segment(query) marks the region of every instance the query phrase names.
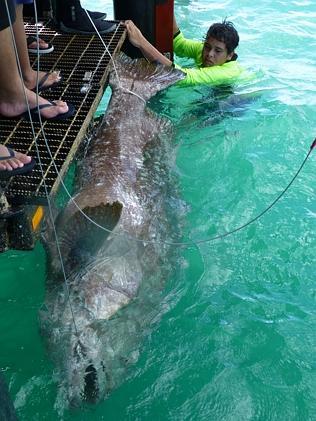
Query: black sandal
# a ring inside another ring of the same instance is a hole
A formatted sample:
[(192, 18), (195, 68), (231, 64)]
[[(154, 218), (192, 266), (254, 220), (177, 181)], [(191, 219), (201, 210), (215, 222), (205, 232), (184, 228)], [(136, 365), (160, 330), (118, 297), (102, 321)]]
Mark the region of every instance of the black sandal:
[[(4, 170), (0, 169), (0, 180), (4, 180), (9, 178), (13, 176), (19, 175), (26, 174), (30, 173), (33, 169), (36, 163), (36, 161), (32, 158), (30, 162), (23, 165), (23, 167), (19, 167), (11, 170)], [(0, 157), (0, 161), (3, 161), (8, 160), (12, 158), (15, 158), (15, 151), (9, 147), (6, 147), (8, 152), (8, 156)]]
[(29, 47), (32, 43), (36, 42), (37, 44), (37, 38), (34, 36), (28, 36), (27, 39), (27, 44), (28, 52), (31, 53), (37, 54), (39, 51), (39, 54), (45, 54), (50, 53), (54, 50), (54, 46), (51, 44), (45, 41), (48, 45), (48, 47), (46, 48), (41, 48), (40, 45), (40, 41), (41, 39), (39, 38), (38, 48), (33, 48)]

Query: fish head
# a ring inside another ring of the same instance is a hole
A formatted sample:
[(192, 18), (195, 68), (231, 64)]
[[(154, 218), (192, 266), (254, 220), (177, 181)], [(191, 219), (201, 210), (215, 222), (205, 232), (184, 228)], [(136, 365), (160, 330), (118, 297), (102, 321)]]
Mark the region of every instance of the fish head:
[(85, 274), (81, 276), (81, 287), (78, 293), (85, 308), (81, 307), (79, 312), (77, 307), (74, 313), (78, 333), (73, 329), (71, 335), (60, 340), (60, 344), (68, 342), (69, 346), (67, 353), (63, 357), (63, 367), (61, 374), (65, 377), (62, 381), (66, 389), (64, 394), (69, 407), (80, 407), (86, 403), (94, 404), (104, 399), (119, 382), (121, 377), (135, 357), (135, 350), (137, 342), (137, 328), (139, 321), (135, 320), (135, 325), (127, 318), (118, 316), (118, 312), (129, 303), (136, 294), (138, 289), (141, 272), (139, 265), (133, 254), (134, 259), (127, 253), (129, 257), (124, 256), (105, 259), (86, 268)]
[[(47, 295), (45, 305), (40, 313), (42, 332), (47, 338), (47, 343), (57, 367), (59, 386), (58, 400), (63, 407), (75, 408), (87, 404), (94, 404), (105, 398), (113, 388), (113, 365), (121, 365), (121, 346), (116, 344), (124, 341), (124, 337), (116, 338), (115, 329), (111, 329), (113, 318), (119, 310), (128, 304), (137, 293), (141, 275), (141, 269), (134, 254), (135, 250), (131, 248), (124, 251), (123, 256), (104, 256), (91, 262), (79, 272), (71, 274), (66, 283), (60, 287), (61, 279), (58, 280), (57, 287), (53, 288)], [(117, 250), (114, 243), (112, 249)]]
[(73, 335), (70, 346), (71, 358), (68, 359), (68, 365), (65, 369), (64, 377), (62, 387), (64, 396), (66, 397), (69, 407), (79, 407), (86, 403), (95, 404), (108, 393), (108, 384), (105, 364), (103, 359), (102, 344), (95, 328), (90, 326), (80, 332), (80, 335)]

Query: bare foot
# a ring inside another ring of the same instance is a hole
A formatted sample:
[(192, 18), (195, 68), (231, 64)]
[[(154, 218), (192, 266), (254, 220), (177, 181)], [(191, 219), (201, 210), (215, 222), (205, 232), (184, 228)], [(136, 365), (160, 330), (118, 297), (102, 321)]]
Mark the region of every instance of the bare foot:
[(10, 157), (10, 154), (7, 147), (1, 144), (0, 145), (0, 171), (2, 170), (6, 170), (10, 171), (14, 169), (23, 167), (26, 163), (27, 164), (31, 162), (31, 157), (25, 154), (19, 153), (21, 152), (14, 151), (14, 157)]
[[(21, 98), (11, 98), (8, 100), (0, 100), (0, 115), (7, 117), (17, 117), (26, 112), (27, 110), (27, 106), (25, 102), (25, 97)], [(68, 112), (68, 106), (66, 102), (59, 100), (53, 102), (57, 105), (45, 108), (40, 113), (43, 118), (49, 119)], [(37, 97), (38, 99), (38, 104), (41, 105), (45, 104), (49, 104), (50, 102), (44, 98), (40, 96), (28, 89), (26, 89), (26, 94), (28, 101), (30, 109), (35, 109), (37, 106)]]

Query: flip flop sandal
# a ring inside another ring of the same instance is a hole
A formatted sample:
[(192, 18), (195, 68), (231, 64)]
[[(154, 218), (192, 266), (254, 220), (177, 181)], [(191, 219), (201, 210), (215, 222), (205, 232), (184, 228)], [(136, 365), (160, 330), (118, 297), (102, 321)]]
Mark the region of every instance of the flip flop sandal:
[(47, 42), (48, 46), (47, 48), (41, 48), (39, 44), (39, 49), (30, 47), (28, 46), (34, 42), (38, 43), (37, 42), (37, 38), (33, 36), (28, 36), (27, 39), (28, 52), (35, 54), (37, 54), (38, 51), (40, 55), (41, 54), (45, 54), (50, 53), (54, 50), (54, 46), (51, 44)]
[[(48, 72), (39, 80), (38, 85), (38, 92), (42, 92), (53, 88), (57, 86), (62, 82), (63, 78), (61, 76), (59, 80), (51, 84), (52, 85), (44, 86), (44, 85), (51, 73), (49, 72)], [(36, 87), (36, 86), (32, 89), (30, 89), (34, 92), (37, 92)]]
[[(28, 163), (26, 165), (25, 163), (23, 167), (19, 167), (15, 169), (9, 170), (1, 170), (0, 168), (0, 180), (4, 180), (9, 178), (13, 176), (27, 174), (31, 172), (36, 164), (35, 158), (31, 158), (33, 159)], [(15, 158), (15, 152), (12, 148), (8, 147), (6, 147), (8, 151), (9, 155), (5, 157), (0, 157), (0, 161), (4, 161), (13, 158)]]
[[(51, 101), (49, 101), (49, 103), (39, 105), (39, 107), (37, 107), (37, 106), (25, 112), (18, 116), (12, 118), (15, 118), (13, 119), (21, 118), (21, 117), (27, 120), (37, 121), (41, 121), (40, 120), (38, 109), (39, 108), (39, 112), (40, 111), (46, 108), (58, 105)], [(49, 121), (64, 120), (74, 115), (75, 111), (75, 107), (71, 103), (67, 103), (68, 107), (68, 111), (64, 113), (61, 113), (53, 117), (45, 117), (41, 115), (41, 120), (45, 121)]]

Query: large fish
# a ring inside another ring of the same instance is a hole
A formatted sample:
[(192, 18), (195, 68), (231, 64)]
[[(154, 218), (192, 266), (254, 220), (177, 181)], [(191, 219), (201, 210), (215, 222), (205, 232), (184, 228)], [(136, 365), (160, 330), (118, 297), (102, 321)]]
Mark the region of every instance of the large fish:
[[(56, 220), (56, 229), (64, 268), (62, 268), (53, 236), (47, 235), (48, 240), (50, 265), (45, 305), (41, 315), (43, 328), (49, 347), (57, 366), (61, 381), (59, 396), (60, 402), (66, 402), (71, 406), (78, 406), (84, 401), (95, 402), (103, 398), (122, 381), (128, 363), (137, 360), (140, 338), (154, 314), (153, 309), (171, 265), (168, 259), (170, 249), (165, 242), (172, 239), (173, 228), (176, 224), (171, 219), (172, 213), (168, 204), (172, 199), (170, 175), (170, 121), (158, 116), (146, 107), (146, 101), (158, 92), (184, 77), (183, 73), (175, 69), (149, 63), (142, 59), (132, 60), (122, 54), (110, 76), (112, 94), (108, 109), (96, 134), (90, 143), (87, 155), (83, 160), (77, 179), (76, 194)], [(79, 208), (96, 223), (112, 232), (105, 231), (83, 216)], [(68, 283), (64, 282), (63, 269)]]

